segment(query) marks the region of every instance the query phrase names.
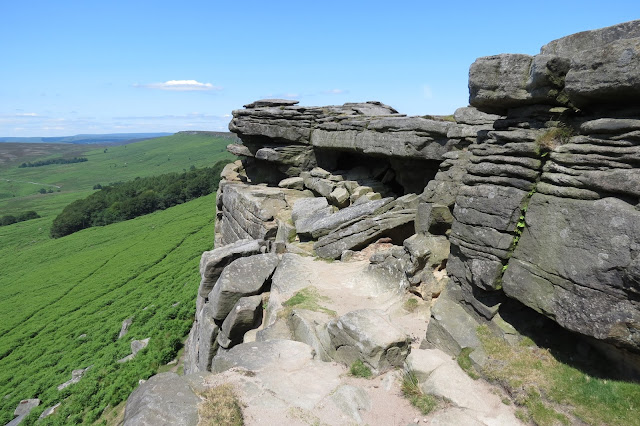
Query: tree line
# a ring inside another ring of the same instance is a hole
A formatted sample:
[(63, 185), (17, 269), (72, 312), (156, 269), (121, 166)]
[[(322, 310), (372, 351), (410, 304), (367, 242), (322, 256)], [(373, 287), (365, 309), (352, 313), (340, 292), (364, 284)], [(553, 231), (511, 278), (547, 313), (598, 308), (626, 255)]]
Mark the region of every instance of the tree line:
[(43, 160), (32, 162), (23, 162), (18, 166), (19, 168), (36, 167), (44, 166), (54, 164), (65, 164), (85, 162), (89, 160), (85, 157), (74, 157), (72, 158), (59, 158), (55, 159)]
[(16, 216), (12, 215), (5, 215), (0, 218), (0, 226), (4, 226), (9, 225), (16, 223), (33, 219), (40, 218), (40, 216), (34, 211), (26, 211)]
[(103, 187), (98, 191), (83, 199), (75, 201), (66, 206), (60, 214), (54, 219), (50, 233), (53, 238), (58, 238), (90, 227), (106, 225), (130, 219), (159, 210), (162, 210), (211, 193), (217, 191), (220, 179), (220, 174), (227, 162), (219, 161), (213, 167), (189, 170), (183, 173), (172, 173), (143, 178), (137, 178), (132, 181), (111, 184)]

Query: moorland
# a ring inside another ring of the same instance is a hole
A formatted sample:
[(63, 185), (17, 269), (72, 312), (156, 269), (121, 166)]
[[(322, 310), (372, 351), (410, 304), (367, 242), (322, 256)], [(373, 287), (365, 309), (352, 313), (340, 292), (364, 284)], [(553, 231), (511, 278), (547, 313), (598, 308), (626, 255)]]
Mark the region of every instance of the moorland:
[[(25, 421), (31, 425), (46, 408), (63, 401), (56, 415), (43, 420), (42, 424), (88, 423), (98, 420), (105, 411), (122, 403), (141, 380), (148, 378), (177, 356), (193, 319), (195, 294), (199, 282), (198, 265), (201, 252), (212, 248), (215, 193), (127, 221), (86, 229), (58, 239), (51, 239), (50, 230), (53, 220), (68, 204), (97, 192), (101, 186), (169, 173), (182, 173), (234, 159), (225, 149), (229, 139), (196, 133), (181, 133), (176, 135), (116, 146), (57, 144), (0, 144), (0, 215), (18, 215), (25, 211), (36, 211), (40, 217), (0, 227), (0, 398), (0, 425), (9, 422), (20, 399), (39, 398), (42, 402)], [(82, 156), (88, 159), (83, 162), (20, 168), (21, 163)], [(149, 345), (127, 363), (116, 362), (131, 353), (130, 341), (150, 338)], [(79, 382), (59, 391), (58, 386), (71, 378), (71, 371), (90, 367)], [(118, 338), (123, 320), (133, 319), (125, 337)]]

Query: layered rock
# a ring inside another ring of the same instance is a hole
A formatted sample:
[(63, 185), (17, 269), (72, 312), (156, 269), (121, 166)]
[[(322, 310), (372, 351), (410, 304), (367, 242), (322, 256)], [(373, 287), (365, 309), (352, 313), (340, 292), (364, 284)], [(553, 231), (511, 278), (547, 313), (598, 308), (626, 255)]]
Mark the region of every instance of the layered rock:
[[(241, 370), (252, 372), (240, 380), (249, 395), (259, 385), (286, 395), (273, 404), (291, 404), (290, 391), (274, 378), (277, 362), (289, 363), (298, 384), (304, 368), (340, 376), (325, 363), (334, 360), (347, 366), (360, 360), (378, 375), (407, 361), (416, 364), (422, 391), (451, 400), (455, 406), (437, 418), (491, 425), (495, 419), (482, 418), (482, 398), (456, 393), (456, 386), (475, 388), (436, 352), (407, 355), (418, 347), (398, 325), (408, 308), (398, 306), (412, 293), (414, 305), (427, 307), (435, 297), (428, 330), (422, 330), (422, 348), (438, 348), (456, 356), (465, 348), (474, 349), (469, 358), (476, 367), (486, 358), (476, 331), (483, 323), (512, 343), (518, 341), (518, 331), (503, 318), (519, 316), (534, 325), (551, 320), (599, 347), (617, 351), (617, 360), (640, 371), (640, 120), (638, 59), (640, 42), (640, 20), (556, 40), (543, 47), (539, 55), (506, 54), (477, 59), (469, 72), (470, 106), (458, 109), (452, 117), (407, 117), (379, 102), (355, 103), (339, 106), (305, 107), (288, 100), (260, 100), (234, 112), (230, 128), (243, 141), (228, 148), (243, 159), (225, 167), (218, 197), (216, 249), (203, 254), (195, 322), (187, 343), (186, 373), (210, 371), (236, 379)], [(339, 386), (331, 380), (332, 403), (356, 421), (368, 405), (365, 394), (353, 386)], [(414, 317), (409, 322), (426, 325), (426, 318)], [(309, 398), (309, 407), (317, 407), (321, 398)], [(515, 421), (505, 414), (505, 425)]]
[(450, 237), (452, 247), (447, 269), (463, 302), (486, 319), (494, 318), (506, 296), (515, 299), (552, 319), (565, 328), (633, 352), (640, 353), (639, 242), (640, 211), (639, 132), (640, 107), (637, 103), (640, 78), (636, 62), (640, 56), (640, 20), (556, 40), (543, 47), (537, 56), (501, 55), (478, 59), (470, 69), (470, 103), (485, 112), (504, 114), (492, 124), (495, 130), (478, 132), (478, 141), (468, 147), (471, 154), (456, 200)]
[(597, 107), (602, 103), (635, 104), (640, 93), (640, 49), (640, 20), (592, 31), (578, 33), (552, 42), (542, 47), (539, 55), (504, 54), (480, 58), (471, 65), (469, 76), (470, 104), (481, 110), (504, 113), (510, 108), (536, 104), (549, 105), (571, 105), (583, 109)]
[(358, 164), (369, 167), (368, 176), (390, 184), (399, 193), (420, 192), (437, 171), (438, 164), (447, 152), (468, 145), (475, 136), (475, 132), (486, 123), (476, 123), (472, 125), (428, 117), (408, 117), (379, 102), (348, 103), (341, 106), (309, 107), (298, 106), (296, 102), (281, 100), (265, 100), (246, 105), (244, 110), (235, 110), (228, 129), (238, 134), (244, 145), (231, 145), (228, 149), (244, 158), (243, 162), (249, 179), (255, 183), (265, 182), (275, 184), (288, 177), (296, 177), (316, 166), (329, 170), (352, 169)]

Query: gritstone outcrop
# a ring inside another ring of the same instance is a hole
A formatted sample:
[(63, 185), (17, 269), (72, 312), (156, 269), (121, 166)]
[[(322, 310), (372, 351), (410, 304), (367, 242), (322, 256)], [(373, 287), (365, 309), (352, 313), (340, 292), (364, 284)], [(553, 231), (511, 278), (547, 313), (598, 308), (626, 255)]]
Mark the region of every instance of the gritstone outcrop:
[[(339, 375), (325, 361), (349, 364), (358, 360), (379, 375), (395, 366), (426, 363), (422, 388), (457, 402), (439, 417), (489, 423), (495, 420), (476, 413), (474, 394), (454, 396), (446, 385), (455, 368), (430, 347), (458, 356), (462, 349), (481, 347), (475, 330), (483, 323), (509, 341), (517, 332), (504, 318), (547, 319), (607, 354), (625, 374), (639, 374), (640, 359), (640, 20), (558, 39), (542, 47), (539, 55), (504, 54), (476, 59), (469, 72), (470, 106), (458, 109), (452, 117), (408, 117), (379, 102), (349, 103), (341, 106), (305, 107), (292, 100), (262, 99), (235, 111), (229, 127), (243, 142), (229, 145), (229, 151), (242, 158), (224, 168), (217, 201), (216, 248), (203, 254), (195, 320), (186, 348), (185, 372), (195, 374), (215, 371), (232, 381), (237, 368), (250, 370), (252, 379), (241, 379), (244, 395), (252, 400), (251, 386), (270, 389), (269, 408), (293, 404), (289, 391), (273, 381), (275, 358), (290, 352), (288, 371), (308, 369), (304, 380), (313, 381), (313, 370), (324, 374), (313, 397), (303, 394), (305, 409), (321, 406), (325, 394), (337, 388)], [(428, 318), (403, 318), (396, 306), (409, 293), (418, 296)], [(358, 410), (369, 410), (365, 393), (341, 385), (337, 398), (344, 393), (363, 400), (349, 421), (362, 422)], [(428, 329), (415, 339), (405, 326), (428, 323)], [(518, 424), (512, 412), (500, 412), (500, 422)], [(470, 354), (471, 363), (483, 365), (482, 348)], [(348, 305), (348, 300), (359, 300), (360, 306)]]

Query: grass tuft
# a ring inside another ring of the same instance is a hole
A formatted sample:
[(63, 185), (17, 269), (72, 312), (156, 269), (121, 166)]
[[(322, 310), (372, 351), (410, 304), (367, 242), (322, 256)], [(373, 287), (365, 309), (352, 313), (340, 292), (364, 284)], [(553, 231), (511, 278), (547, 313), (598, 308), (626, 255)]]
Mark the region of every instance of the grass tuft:
[(372, 373), (371, 369), (367, 366), (360, 360), (356, 360), (350, 367), (350, 374), (355, 377), (367, 378), (367, 379), (372, 377)]
[(331, 316), (337, 316), (336, 312), (320, 305), (320, 301), (330, 301), (326, 296), (321, 296), (315, 288), (310, 286), (303, 289), (297, 292), (289, 299), (282, 304), (286, 308), (283, 313), (284, 316), (288, 315), (293, 308), (302, 309), (325, 313)]
[(414, 298), (409, 298), (411, 299), (406, 300), (403, 306), (405, 310), (411, 313), (412, 313), (418, 308), (419, 304), (418, 300)]
[(200, 418), (199, 425), (213, 425), (236, 426), (242, 426), (244, 424), (241, 406), (239, 401), (235, 395), (231, 384), (225, 384), (209, 389), (201, 395), (205, 399), (199, 406), (199, 414)]
[(414, 372), (410, 370), (404, 374), (401, 388), (404, 396), (409, 400), (412, 405), (419, 409), (422, 414), (426, 415), (433, 411), (438, 405), (438, 399), (432, 395), (426, 394), (422, 391)]
[(470, 354), (473, 352), (474, 348), (463, 348), (457, 358), (458, 365), (473, 379), (476, 380), (480, 377), (477, 373), (474, 367), (470, 358)]
[(544, 133), (537, 138), (536, 142), (540, 148), (544, 151), (550, 151), (561, 145), (568, 143), (570, 139), (573, 135), (573, 129), (561, 123), (558, 127), (553, 127), (549, 129)]

